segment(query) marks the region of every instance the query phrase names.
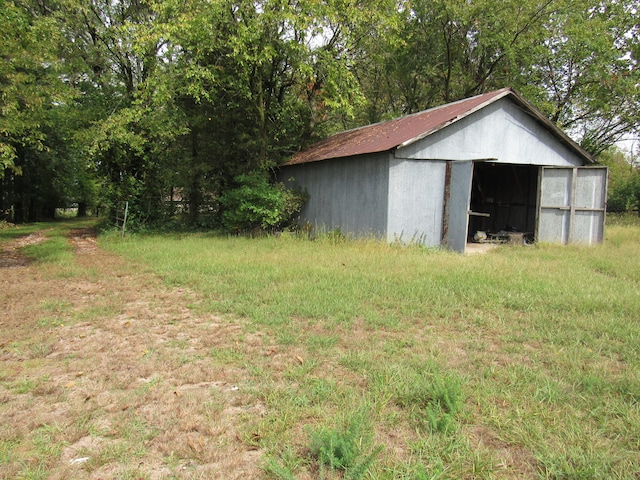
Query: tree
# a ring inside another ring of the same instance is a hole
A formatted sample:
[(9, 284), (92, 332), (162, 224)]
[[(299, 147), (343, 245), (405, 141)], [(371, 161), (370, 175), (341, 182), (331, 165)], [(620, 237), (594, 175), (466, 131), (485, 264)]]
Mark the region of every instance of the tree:
[(590, 152), (597, 155), (612, 146), (626, 134), (636, 131), (639, 119), (637, 106), (640, 101), (640, 71), (638, 67), (637, 46), (639, 33), (637, 3), (632, 1), (605, 1), (582, 0), (559, 2), (555, 13), (545, 22), (546, 40), (533, 49), (532, 66), (527, 85), (523, 85), (523, 93), (536, 101), (538, 105), (552, 120), (571, 133)]
[(62, 37), (53, 9), (44, 3), (4, 2), (0, 3), (0, 56), (3, 60), (0, 64), (0, 207), (8, 217), (16, 221), (32, 221), (54, 217), (56, 207), (66, 206), (72, 197), (71, 192), (82, 170), (77, 167), (76, 161), (70, 154), (71, 146), (68, 140), (72, 135), (66, 113), (73, 102), (74, 92), (65, 80), (65, 66), (61, 59)]
[(299, 149), (336, 131), (413, 112), (500, 87), (512, 85), (594, 154), (603, 151), (621, 135), (638, 130), (639, 38), (637, 7), (632, 0), (533, 0), (411, 0), (286, 0), (117, 0), (0, 0), (0, 40), (0, 132), (1, 210), (17, 204), (24, 220), (44, 215), (41, 207), (77, 202), (84, 212), (93, 200), (96, 184), (108, 207), (128, 199), (135, 222), (161, 224), (179, 214), (193, 225), (219, 225), (223, 219), (219, 201), (228, 189), (237, 189), (237, 177), (257, 171), (266, 178), (271, 170)]
[[(383, 72), (375, 71), (378, 82), (370, 82), (377, 88), (375, 92), (366, 92), (370, 101), (381, 93), (388, 98), (386, 103), (393, 106), (396, 115), (407, 114), (511, 84), (517, 84), (519, 68), (526, 64), (527, 50), (530, 46), (543, 38), (543, 23), (552, 10), (552, 0), (536, 2), (477, 0), (472, 2), (443, 0), (429, 1), (402, 2), (400, 27), (380, 40), (386, 43), (384, 50), (392, 53), (382, 57), (385, 67)], [(379, 41), (369, 48), (379, 49)]]
[(609, 211), (616, 212), (624, 212), (638, 208), (638, 201), (640, 198), (640, 172), (637, 167), (633, 165), (622, 151), (614, 147), (602, 153), (599, 157), (599, 163), (608, 167), (609, 171), (608, 196), (607, 207)]
[(167, 158), (172, 172), (173, 190), (178, 190), (187, 202), (190, 222), (196, 224), (201, 210), (217, 210), (216, 199), (232, 186), (234, 178), (256, 169), (268, 171), (317, 136), (318, 126), (329, 118), (352, 114), (353, 100), (358, 94), (358, 88), (340, 52), (315, 44), (329, 7), (311, 1), (283, 2), (276, 0), (249, 3), (228, 1), (210, 2), (194, 0), (188, 3), (167, 1), (155, 5), (159, 12), (155, 17), (168, 19), (155, 24), (155, 32), (165, 40), (157, 68), (137, 97), (155, 104), (153, 110), (172, 108), (184, 131), (171, 140), (173, 160)]
[(51, 17), (35, 15), (28, 4), (4, 0), (0, 0), (0, 91), (0, 179), (8, 168), (16, 174), (20, 174), (20, 165), (15, 165), (19, 148), (33, 149), (40, 152), (46, 149), (45, 138), (41, 129), (46, 120), (46, 113), (58, 102), (63, 101), (67, 93), (58, 75), (59, 69), (58, 59), (56, 55), (56, 42), (59, 36), (55, 21)]
[(66, 38), (64, 57), (70, 69), (69, 80), (81, 94), (74, 105), (79, 122), (74, 141), (92, 163), (91, 169), (102, 183), (103, 200), (113, 213), (120, 201), (130, 200), (132, 220), (140, 222), (160, 220), (163, 216), (163, 197), (168, 189), (164, 162), (172, 140), (186, 130), (178, 124), (171, 105), (158, 104), (159, 94), (150, 87), (159, 67), (166, 41), (153, 31), (162, 20), (153, 3), (134, 0), (119, 2), (107, 0), (61, 0), (59, 14)]

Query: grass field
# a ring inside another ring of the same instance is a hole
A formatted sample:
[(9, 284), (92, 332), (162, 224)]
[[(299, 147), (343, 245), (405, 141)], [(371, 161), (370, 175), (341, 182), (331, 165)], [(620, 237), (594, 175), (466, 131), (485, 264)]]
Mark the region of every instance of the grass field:
[(206, 295), (200, 308), (247, 320), (246, 334), (260, 332), (265, 350), (287, 349), (299, 361), (284, 365), (267, 357), (246, 356), (240, 347), (220, 354), (220, 360), (249, 366), (245, 385), (267, 406), (264, 418), (248, 418), (242, 436), (266, 452), (266, 469), (276, 477), (293, 478), (305, 474), (330, 478), (334, 470), (345, 470), (345, 477), (386, 478), (538, 477), (545, 478), (639, 478), (640, 467), (640, 228), (610, 225), (604, 246), (590, 247), (541, 245), (533, 247), (501, 248), (486, 255), (470, 256), (369, 242), (344, 242), (332, 237), (313, 242), (287, 237), (258, 239), (222, 238), (204, 235), (138, 236), (123, 242), (105, 241), (108, 248), (151, 267), (171, 284), (188, 286)]
[[(333, 479), (455, 479), (460, 478), (637, 479), (640, 474), (640, 225), (611, 220), (604, 245), (592, 247), (544, 245), (499, 248), (483, 255), (463, 256), (449, 252), (366, 241), (346, 241), (334, 235), (311, 241), (287, 235), (256, 239), (197, 234), (104, 236), (99, 244), (127, 260), (121, 269), (160, 276), (166, 288), (194, 291), (193, 301), (181, 306), (201, 317), (214, 316), (238, 333), (232, 338), (209, 342), (205, 354), (192, 352), (186, 341), (172, 340), (168, 367), (175, 360), (184, 368), (230, 369), (236, 372), (234, 387), (244, 393), (231, 426), (239, 443), (258, 452), (259, 473), (266, 478)], [(185, 452), (173, 451), (162, 459), (169, 473), (161, 478), (207, 478), (181, 473)], [(0, 447), (0, 464), (19, 458), (21, 436), (5, 434)], [(146, 446), (162, 432), (144, 426), (144, 417), (142, 433), (128, 436), (130, 448)], [(5, 389), (30, 391), (41, 388), (6, 372), (0, 378)], [(201, 419), (215, 420), (215, 392), (209, 400), (193, 407)], [(66, 255), (52, 255), (43, 245), (30, 247), (34, 256), (67, 263)], [(83, 276), (81, 265), (64, 266), (66, 276)], [(50, 312), (66, 307), (52, 301), (39, 307)], [(155, 478), (140, 468), (130, 478)], [(95, 313), (106, 321), (118, 310)], [(146, 352), (131, 361), (142, 362), (155, 351)], [(194, 327), (188, 333), (194, 337), (205, 334)], [(57, 432), (43, 430), (43, 441)], [(169, 377), (160, 370), (157, 383)], [(169, 316), (167, 323), (178, 324), (179, 320)]]

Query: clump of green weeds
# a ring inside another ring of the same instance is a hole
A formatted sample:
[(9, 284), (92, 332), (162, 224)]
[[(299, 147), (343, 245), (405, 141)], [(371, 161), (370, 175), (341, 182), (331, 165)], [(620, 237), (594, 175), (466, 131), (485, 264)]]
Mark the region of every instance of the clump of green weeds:
[(460, 382), (458, 378), (450, 375), (448, 376), (437, 376), (431, 380), (430, 386), (426, 391), (422, 401), (426, 403), (424, 410), (425, 416), (432, 431), (443, 433), (450, 431), (455, 427), (456, 417), (462, 408), (463, 404), (463, 397), (460, 386)]
[(424, 428), (437, 433), (447, 433), (453, 431), (456, 426), (456, 418), (464, 404), (464, 398), (461, 387), (461, 381), (459, 377), (450, 373), (443, 373), (433, 365), (392, 365), (387, 370), (374, 373), (372, 380), (375, 389), (387, 390), (387, 395), (398, 405), (407, 410), (420, 428)]
[(269, 456), (263, 469), (274, 478), (289, 480), (296, 479), (295, 473), (304, 463), (313, 470), (317, 472), (317, 479), (341, 478), (347, 480), (357, 480), (363, 478), (368, 473), (384, 446), (372, 446), (373, 429), (365, 413), (356, 413), (349, 419), (341, 419), (332, 426), (322, 426), (310, 431), (308, 447), (309, 456), (306, 461), (286, 448), (278, 458)]
[(366, 449), (371, 444), (371, 427), (363, 414), (357, 414), (345, 425), (331, 428), (323, 427), (311, 433), (310, 448), (311, 456), (317, 463), (320, 473), (320, 478), (326, 478), (327, 474), (331, 473), (337, 470), (344, 472), (344, 479), (360, 479), (365, 475), (382, 449), (380, 445), (368, 453)]

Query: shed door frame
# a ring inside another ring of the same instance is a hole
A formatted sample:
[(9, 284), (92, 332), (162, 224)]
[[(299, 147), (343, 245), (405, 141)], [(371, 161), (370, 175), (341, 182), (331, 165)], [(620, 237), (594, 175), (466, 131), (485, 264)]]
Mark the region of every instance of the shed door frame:
[(442, 234), (442, 245), (447, 248), (460, 253), (465, 253), (467, 243), (471, 196), (474, 167), (475, 162), (494, 161), (496, 159), (477, 159), (479, 160), (446, 161)]
[(599, 243), (603, 242), (606, 207), (608, 167), (593, 167), (589, 166), (575, 167), (545, 167), (540, 169), (538, 192), (538, 203), (536, 225), (536, 240), (540, 241), (566, 244), (571, 243), (584, 243), (588, 244)]

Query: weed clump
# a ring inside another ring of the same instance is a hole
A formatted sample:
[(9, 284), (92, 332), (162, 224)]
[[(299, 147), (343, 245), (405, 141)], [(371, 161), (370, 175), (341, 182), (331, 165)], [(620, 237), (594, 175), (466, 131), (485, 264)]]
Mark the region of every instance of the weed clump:
[(341, 419), (332, 426), (323, 426), (309, 432), (309, 440), (306, 458), (302, 460), (299, 456), (286, 449), (277, 456), (268, 456), (263, 469), (272, 477), (282, 480), (292, 480), (296, 478), (295, 472), (303, 465), (307, 468), (317, 473), (318, 479), (339, 478), (347, 480), (360, 480), (368, 473), (383, 449), (382, 445), (373, 447), (372, 443), (373, 433), (373, 428), (366, 414), (358, 412), (349, 419)]
[(405, 364), (392, 366), (385, 371), (378, 372), (373, 376), (372, 381), (375, 388), (382, 390), (395, 404), (408, 411), (419, 428), (427, 430), (433, 433), (447, 433), (455, 430), (457, 416), (463, 408), (464, 402), (460, 378), (450, 373), (442, 373), (434, 366)]
[(381, 451), (383, 446), (379, 446), (368, 453), (366, 451), (371, 442), (371, 427), (365, 419), (364, 415), (356, 415), (345, 427), (329, 428), (321, 428), (311, 434), (310, 450), (312, 458), (316, 460), (322, 479), (328, 471), (340, 470), (344, 472), (344, 478), (353, 480), (363, 478)]

